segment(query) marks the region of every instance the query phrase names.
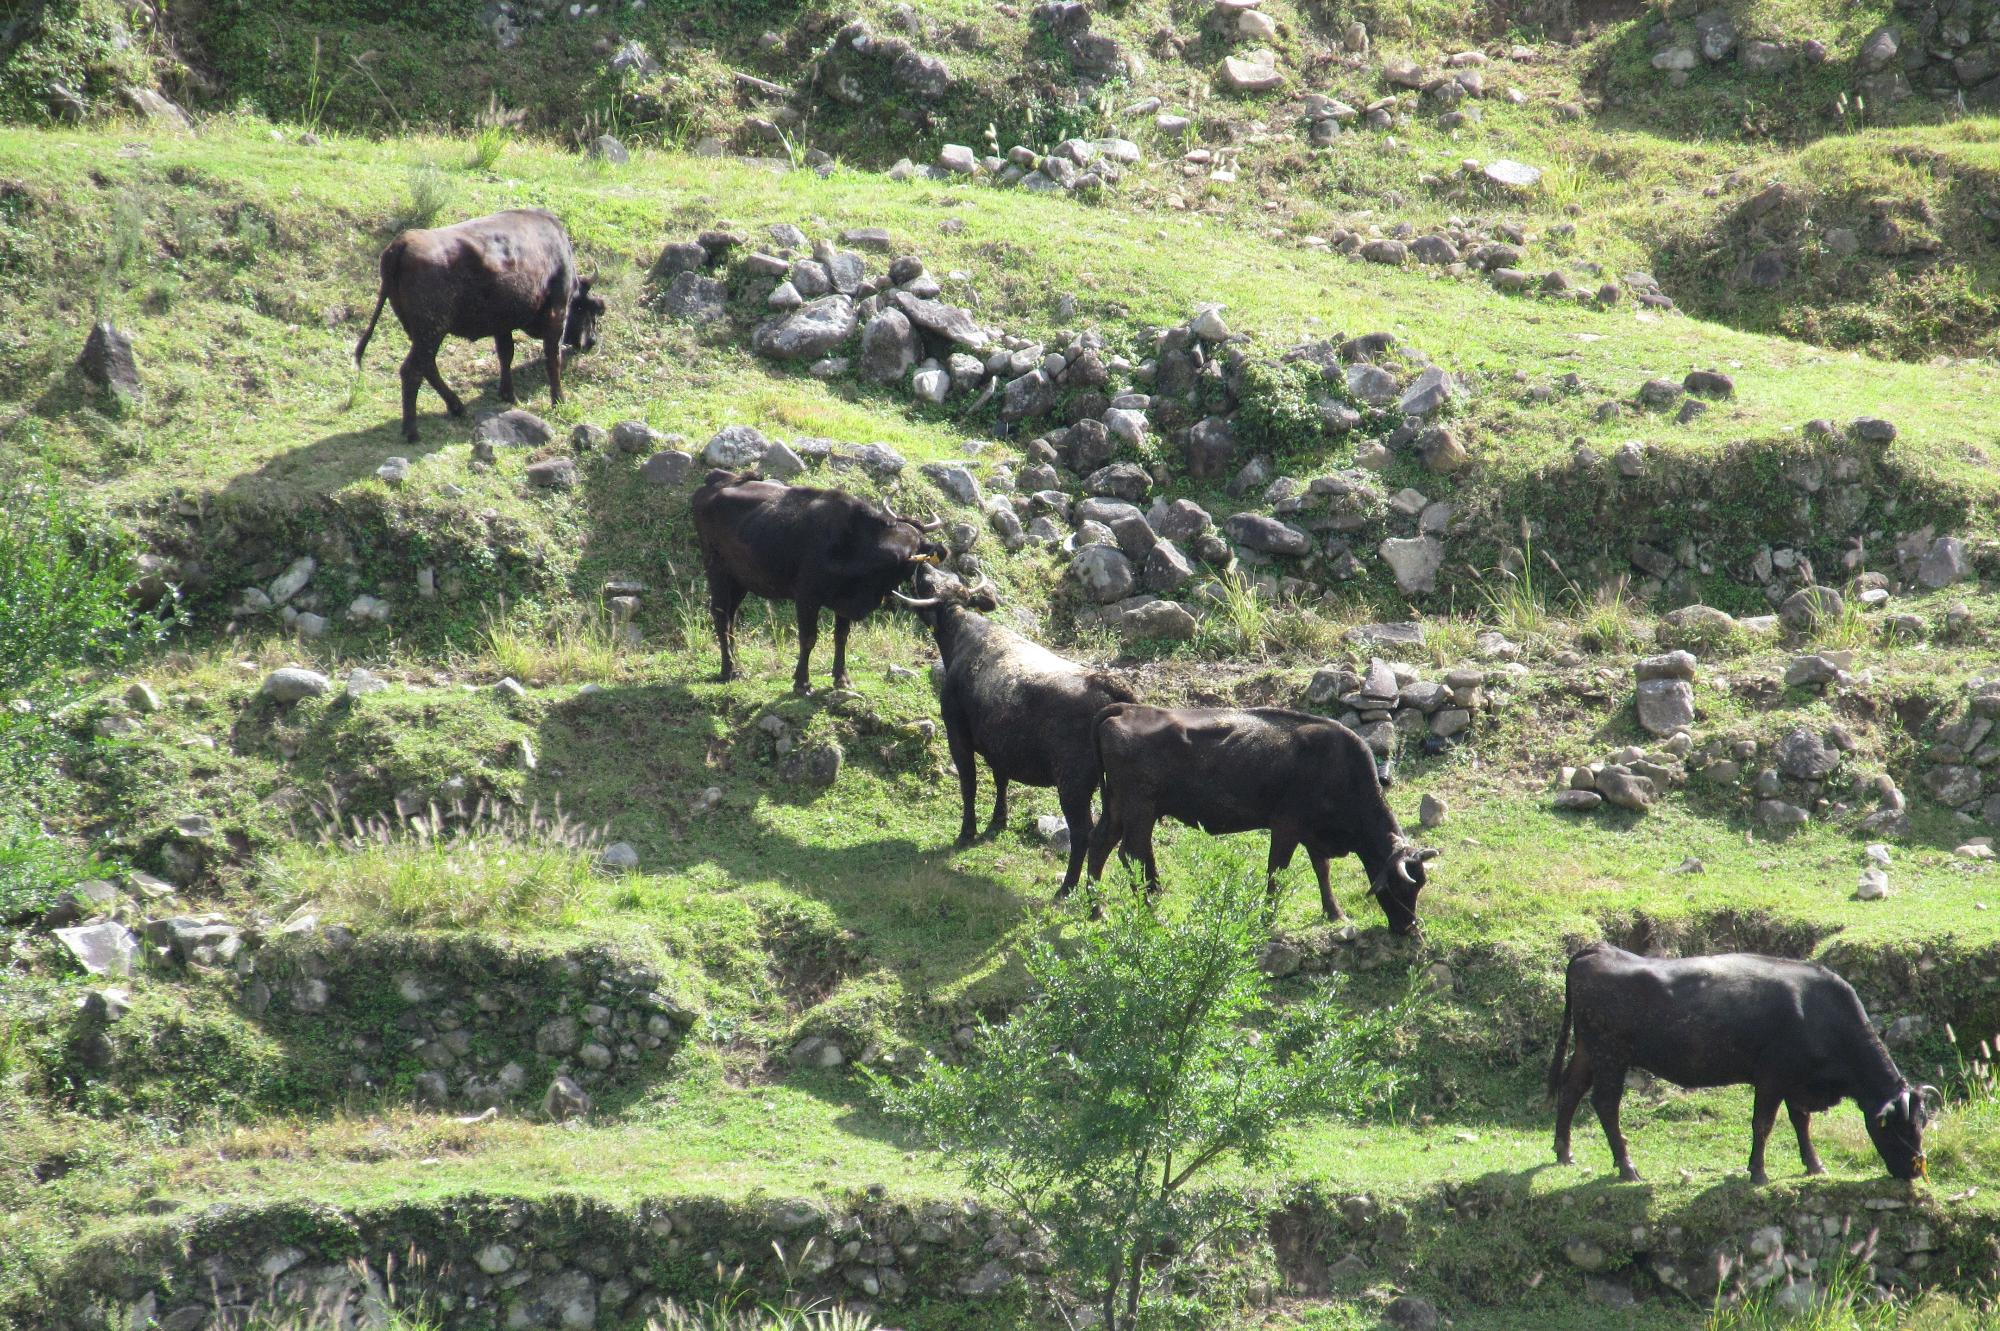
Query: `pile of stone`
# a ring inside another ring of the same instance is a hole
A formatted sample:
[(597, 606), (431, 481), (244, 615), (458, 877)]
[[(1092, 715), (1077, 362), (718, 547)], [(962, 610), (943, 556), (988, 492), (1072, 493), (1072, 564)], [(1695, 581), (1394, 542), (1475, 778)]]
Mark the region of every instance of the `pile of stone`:
[(1859, 86), (1865, 96), (1885, 104), (1914, 89), (1943, 100), (1962, 98), (1978, 105), (1991, 105), (2000, 94), (2000, 47), (1995, 46), (1996, 33), (2000, 33), (2000, 7), (1989, 0), (1896, 0), (1897, 22), (1872, 32), (1862, 43), (1856, 65), (1864, 76)]
[(921, 102), (934, 103), (946, 98), (957, 82), (945, 62), (899, 37), (873, 34), (866, 23), (857, 19), (843, 26), (807, 71), (803, 83), (823, 89), (833, 100), (852, 106), (868, 106), (879, 98), (870, 85), (884, 81)]
[[(322, 591), (312, 585), (320, 566), (314, 557), (306, 554), (291, 561), (261, 585), (253, 584), (244, 588), (229, 611), (232, 622), (273, 616), (302, 638), (322, 637), (328, 630), (333, 609), (325, 603)], [(348, 623), (364, 626), (388, 623), (394, 608), (386, 598), (362, 593), (352, 598), (343, 612)]]
[(1315, 673), (1303, 696), (1307, 707), (1331, 711), (1329, 704), (1337, 706), (1336, 719), (1356, 732), (1378, 756), (1388, 757), (1401, 743), (1420, 745), (1433, 752), (1464, 735), (1480, 714), (1495, 705), (1486, 668), (1459, 666), (1443, 673), (1441, 678), (1425, 678), (1431, 672), (1375, 655), (1364, 671), (1330, 666)]
[(935, 166), (918, 167), (905, 157), (889, 170), (890, 178), (948, 180), (971, 176), (1000, 187), (1018, 187), (1034, 192), (1068, 192), (1087, 195), (1122, 182), (1125, 171), (1144, 160), (1138, 145), (1120, 136), (1095, 139), (1070, 138), (1045, 155), (1025, 145), (1015, 145), (1006, 156), (989, 155), (982, 157), (965, 145), (945, 144)]
[(1038, 30), (1046, 33), (1058, 43), (1069, 61), (1080, 87), (1089, 89), (1119, 75), (1137, 79), (1145, 71), (1141, 58), (1126, 53), (1117, 40), (1108, 34), (1092, 31), (1091, 7), (1082, 0), (1045, 0), (1031, 10), (1031, 23)]
[(727, 1266), (760, 1288), (782, 1289), (802, 1306), (870, 1309), (954, 1296), (976, 1301), (1041, 1296), (1054, 1264), (1047, 1235), (1020, 1216), (967, 1199), (909, 1205), (870, 1200), (849, 1208), (802, 1200), (604, 1202), (567, 1196), (551, 1200), (511, 1199), (504, 1205), (424, 1204), (321, 1211), (319, 1225), (285, 1224), (286, 1209), (185, 1208), (177, 1218), (132, 1236), (133, 1260), (107, 1270), (67, 1271), (54, 1277), (49, 1306), (87, 1306), (91, 1299), (111, 1299), (139, 1325), (189, 1329), (238, 1323), (251, 1305), (269, 1316), (355, 1327), (380, 1320), (385, 1277), (400, 1296), (436, 1312), (436, 1326), (458, 1331), (502, 1325), (539, 1328), (647, 1325), (714, 1291), (717, 1267)]
[(1633, 812), (1646, 812), (1664, 792), (1684, 786), (1687, 778), (1686, 757), (1693, 745), (1690, 736), (1684, 730), (1673, 735), (1658, 749), (1651, 751), (1630, 745), (1606, 756), (1603, 760), (1559, 768), (1555, 808), (1583, 813), (1607, 806)]
[[(1697, 14), (1689, 24), (1656, 21), (1647, 32), (1652, 67), (1664, 73), (1672, 87), (1686, 86), (1694, 69), (1733, 63), (1749, 75), (1778, 76), (1797, 68), (1812, 68), (1824, 63), (1828, 54), (1822, 43), (1809, 39), (1797, 42), (1772, 41), (1742, 37), (1732, 14), (1720, 7)], [(1872, 77), (1863, 81), (1864, 94), (1872, 101), (1887, 102), (1908, 94), (1907, 84), (1901, 84), (1900, 92)], [(1865, 56), (1861, 67), (1872, 73), (1881, 69), (1896, 54), (1893, 39), (1882, 62), (1871, 64)]]
[[(1972, 679), (1962, 706), (1942, 713), (1928, 748), (1922, 754), (1918, 782), (1933, 799), (1968, 819), (1990, 827), (2000, 827), (2000, 774), (1993, 765), (2000, 760), (2000, 735), (1995, 734), (1996, 720), (2000, 720), (2000, 679)], [(1994, 782), (1989, 786), (1985, 776), (1994, 771)]]

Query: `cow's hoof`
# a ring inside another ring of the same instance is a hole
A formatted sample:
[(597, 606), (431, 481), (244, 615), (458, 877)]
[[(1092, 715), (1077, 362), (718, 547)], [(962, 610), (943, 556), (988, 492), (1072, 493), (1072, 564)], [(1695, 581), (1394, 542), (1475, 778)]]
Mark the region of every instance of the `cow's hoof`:
[(1818, 1177), (1825, 1176), (1827, 1171), (1823, 1164), (1815, 1164), (1808, 1167), (1805, 1172), (1809, 1176)]
[(1558, 1166), (1567, 1167), (1573, 1167), (1575, 1162), (1571, 1153), (1566, 1151), (1557, 1152), (1555, 1161)]
[(1760, 1187), (1768, 1186), (1769, 1180), (1768, 1174), (1764, 1171), (1752, 1171), (1750, 1175), (1750, 1180), (1753, 1186)]
[(975, 843), (976, 838), (972, 832), (967, 831), (960, 833), (953, 843), (955, 849), (962, 850), (969, 848)]
[(1634, 1168), (1628, 1166), (1620, 1170), (1621, 1181), (1631, 1183), (1637, 1183), (1642, 1181), (1640, 1173)]
[(851, 690), (852, 686), (850, 677), (845, 675), (838, 675), (833, 678), (833, 687), (837, 690)]
[(449, 415), (455, 418), (462, 418), (466, 413), (466, 408), (463, 402), (447, 403), (447, 410)]

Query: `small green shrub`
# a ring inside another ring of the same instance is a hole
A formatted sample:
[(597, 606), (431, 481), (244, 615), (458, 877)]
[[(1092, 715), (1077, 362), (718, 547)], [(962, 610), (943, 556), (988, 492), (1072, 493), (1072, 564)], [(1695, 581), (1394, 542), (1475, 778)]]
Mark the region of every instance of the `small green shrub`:
[(33, 914), (52, 906), (61, 888), (79, 877), (75, 854), (69, 848), (26, 819), (11, 817), (0, 821), (0, 922)]
[(1209, 852), (1201, 890), (1176, 892), (1157, 905), (1138, 892), (1113, 892), (1107, 920), (1082, 926), (1062, 942), (1039, 930), (1025, 962), (1034, 993), (1003, 1026), (982, 1025), (962, 1067), (931, 1059), (905, 1084), (871, 1074), (874, 1089), (890, 1113), (913, 1122), (979, 1190), (993, 1190), (1049, 1231), (1071, 1277), (1110, 1331), (1125, 1331), (1138, 1322), (1151, 1271), (1165, 1273), (1215, 1235), (1241, 1232), (1259, 1219), (1258, 1203), (1229, 1191), (1189, 1187), (1208, 1167), (1231, 1157), (1251, 1169), (1285, 1159), (1280, 1130), (1309, 1113), (1355, 1113), (1387, 1091), (1393, 1076), (1371, 1056), (1410, 1008), (1407, 1002), (1356, 1014), (1334, 1005), (1332, 985), (1279, 1009), (1272, 1002), (1256, 956), (1268, 936), (1263, 886)]
[(456, 198), (457, 186), (435, 162), (425, 161), (412, 168), (409, 175), (407, 203), (398, 224), (404, 228), (429, 228), (436, 224)]
[(1976, 272), (1960, 264), (1943, 264), (1907, 274), (1891, 270), (1870, 284), (1866, 299), (1824, 303), (1801, 303), (1779, 316), (1778, 327), (1784, 334), (1830, 347), (1865, 346), (1899, 357), (1912, 358), (1940, 352), (1967, 354), (1990, 350), (1995, 346), (1994, 328), (2000, 324), (2000, 298), (1986, 292)]
[(1316, 450), (1327, 436), (1319, 405), (1319, 399), (1344, 396), (1344, 389), (1337, 393), (1316, 365), (1306, 361), (1250, 360), (1243, 368), (1239, 407), (1234, 422), (1237, 440), (1251, 452), (1269, 452), (1280, 458), (1306, 455)]
[(80, 665), (117, 661), (140, 638), (142, 625), (126, 592), (137, 573), (137, 546), (131, 535), (111, 519), (66, 496), (53, 477), (25, 477), (0, 484), (0, 694), (34, 691), (51, 673)]

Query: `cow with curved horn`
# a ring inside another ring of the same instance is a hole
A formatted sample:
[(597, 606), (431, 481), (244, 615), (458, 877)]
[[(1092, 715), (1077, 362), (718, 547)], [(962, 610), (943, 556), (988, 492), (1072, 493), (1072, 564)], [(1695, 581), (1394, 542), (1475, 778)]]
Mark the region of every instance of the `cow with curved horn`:
[[(1622, 1179), (1638, 1181), (1618, 1119), (1627, 1069), (1641, 1068), (1685, 1088), (1749, 1084), (1755, 1089), (1749, 1169), (1753, 1183), (1766, 1184), (1765, 1146), (1781, 1103), (1787, 1109), (1807, 1174), (1826, 1172), (1810, 1139), (1810, 1116), (1851, 1097), (1863, 1111), (1866, 1129), (1889, 1174), (1901, 1180), (1922, 1177), (1928, 1169), (1921, 1134), (1942, 1100), (1934, 1087), (1910, 1085), (1876, 1035), (1856, 993), (1842, 977), (1817, 964), (1745, 953), (1672, 959), (1643, 957), (1600, 941), (1578, 950), (1567, 964), (1563, 1017), (1548, 1073), (1548, 1089), (1557, 1102), (1554, 1146), (1559, 1163), (1571, 1164), (1570, 1127), (1582, 1095), (1589, 1091)], [(1576, 1052), (1564, 1064), (1573, 1026)]]
[(944, 524), (941, 519), (924, 522), (894, 514), (882, 506), (843, 491), (789, 486), (755, 474), (712, 470), (690, 501), (709, 588), (711, 613), (722, 656), (721, 680), (734, 679), (733, 624), (746, 594), (796, 604), (799, 643), (793, 690), (806, 693), (821, 609), (831, 609), (835, 617), (834, 687), (849, 687), (844, 652), (852, 623), (868, 616), (919, 567), (942, 560), (946, 549), (926, 537)]
[(1114, 846), (1143, 866), (1150, 888), (1159, 885), (1151, 838), (1156, 820), (1168, 816), (1215, 834), (1267, 829), (1271, 835), (1267, 867), (1271, 897), (1275, 899), (1278, 877), (1303, 845), (1315, 870), (1325, 916), (1344, 918), (1329, 883), (1329, 859), (1352, 854), (1360, 858), (1392, 933), (1420, 932), (1415, 905), (1436, 850), (1415, 848), (1403, 835), (1387, 802), (1373, 754), (1356, 733), (1326, 717), (1276, 708), (1165, 708), (1125, 703), (1100, 711), (1092, 730), (1103, 773), (1104, 810), (1090, 843), (1088, 870), (1094, 882)]
[(997, 835), (1006, 825), (1009, 782), (1054, 788), (1070, 832), (1070, 850), (1061, 892), (1069, 892), (1079, 879), (1092, 828), (1091, 803), (1100, 775), (1092, 733), (1092, 719), (1107, 705), (1136, 698), (1122, 681), (1051, 653), (981, 614), (998, 606), (987, 581), (968, 588), (947, 572), (920, 568), (913, 579), (918, 595), (893, 594), (932, 630), (944, 665), (939, 707), (960, 786), (963, 813), (957, 843), (961, 848), (974, 842), (978, 758), (984, 758), (995, 783), (994, 805), (986, 835)]

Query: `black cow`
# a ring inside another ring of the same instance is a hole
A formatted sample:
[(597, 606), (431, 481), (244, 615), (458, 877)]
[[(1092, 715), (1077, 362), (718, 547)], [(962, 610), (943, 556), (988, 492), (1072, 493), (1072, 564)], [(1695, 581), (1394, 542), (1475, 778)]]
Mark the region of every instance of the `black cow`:
[[(1749, 1170), (1754, 1183), (1765, 1184), (1764, 1148), (1781, 1102), (1788, 1110), (1807, 1174), (1825, 1172), (1810, 1140), (1810, 1115), (1851, 1097), (1864, 1112), (1867, 1131), (1892, 1177), (1917, 1178), (1927, 1170), (1921, 1134), (1938, 1095), (1934, 1087), (1909, 1085), (1871, 1028), (1859, 998), (1844, 979), (1816, 964), (1744, 953), (1681, 959), (1648, 959), (1599, 941), (1577, 951), (1568, 962), (1562, 1023), (1548, 1072), (1549, 1091), (1557, 1100), (1555, 1151), (1559, 1163), (1571, 1164), (1570, 1129), (1577, 1104), (1588, 1089), (1623, 1179), (1637, 1181), (1618, 1119), (1627, 1068), (1639, 1067), (1686, 1088), (1747, 1084), (1755, 1088)], [(1576, 1052), (1564, 1069), (1564, 1056), (1573, 1022)]]
[(995, 796), (989, 836), (1005, 828), (1009, 781), (1055, 789), (1070, 832), (1069, 860), (1061, 891), (1067, 893), (1079, 879), (1092, 827), (1091, 802), (1101, 774), (1092, 735), (1093, 719), (1108, 705), (1137, 698), (1122, 681), (1064, 659), (975, 612), (998, 605), (985, 584), (968, 589), (947, 573), (921, 568), (915, 577), (916, 598), (895, 594), (932, 629), (946, 669), (939, 701), (950, 752), (958, 771), (962, 802), (962, 821), (957, 845), (968, 846), (975, 838), (976, 759), (984, 756), (994, 778)]
[(1284, 709), (1164, 708), (1124, 703), (1101, 711), (1092, 729), (1103, 772), (1104, 808), (1089, 848), (1089, 874), (1096, 881), (1113, 846), (1144, 865), (1149, 885), (1158, 884), (1151, 839), (1154, 823), (1164, 815), (1218, 834), (1267, 829), (1271, 834), (1268, 868), (1271, 895), (1298, 846), (1304, 845), (1313, 865), (1327, 918), (1344, 918), (1327, 881), (1329, 859), (1356, 853), (1393, 933), (1406, 934), (1417, 928), (1416, 902), (1436, 850), (1414, 848), (1403, 836), (1385, 797), (1372, 751), (1352, 730), (1328, 718)]
[(563, 347), (590, 350), (606, 302), (590, 293), (591, 279), (578, 275), (572, 244), (560, 220), (543, 209), (509, 210), (441, 228), (404, 231), (382, 252), (377, 306), (353, 353), (357, 370), (385, 302), (391, 305), (412, 343), (401, 369), (403, 431), (409, 442), (416, 442), (415, 405), (420, 383), (428, 381), (454, 417), (464, 414), (464, 404), (443, 381), (435, 360), (447, 335), (471, 339), (494, 338), (500, 366), (500, 397), (515, 401), (511, 371), (515, 329), (541, 339), (552, 402), (562, 402), (560, 370)]
[(709, 586), (711, 615), (722, 653), (722, 681), (735, 678), (732, 625), (746, 594), (796, 603), (799, 645), (793, 690), (806, 693), (821, 608), (831, 608), (835, 615), (834, 685), (848, 687), (844, 653), (851, 624), (869, 615), (920, 565), (939, 562), (946, 551), (923, 537), (943, 525), (939, 519), (925, 524), (893, 514), (880, 506), (842, 491), (790, 486), (741, 472), (712, 470), (690, 501)]

